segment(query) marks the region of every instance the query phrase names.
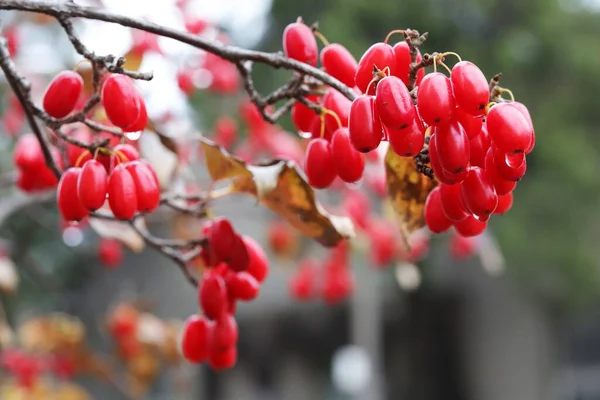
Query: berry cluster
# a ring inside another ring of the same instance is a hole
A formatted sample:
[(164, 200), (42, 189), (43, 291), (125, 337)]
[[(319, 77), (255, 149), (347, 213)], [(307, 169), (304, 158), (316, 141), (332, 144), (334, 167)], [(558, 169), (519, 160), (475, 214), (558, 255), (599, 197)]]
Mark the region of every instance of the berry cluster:
[(182, 339), (182, 353), (187, 360), (194, 363), (208, 362), (213, 369), (220, 370), (233, 367), (237, 360), (238, 327), (234, 316), (237, 301), (251, 301), (258, 296), (261, 283), (265, 280), (268, 273), (268, 263), (265, 253), (253, 239), (237, 234), (228, 220), (224, 218), (217, 218), (204, 227), (203, 232), (209, 243), (203, 248), (202, 259), (206, 268), (199, 286), (199, 304), (204, 316), (194, 315), (187, 320)]
[(57, 191), (57, 201), (59, 210), (66, 221), (78, 222), (88, 216), (89, 212), (97, 210), (105, 204), (107, 197), (110, 208), (116, 218), (124, 220), (128, 220), (134, 217), (137, 212), (146, 213), (154, 211), (160, 203), (160, 185), (154, 169), (147, 161), (139, 159), (139, 153), (133, 146), (126, 144), (119, 144), (113, 149), (108, 166), (97, 160), (92, 158), (85, 160), (82, 167), (74, 166), (65, 170), (60, 179)]

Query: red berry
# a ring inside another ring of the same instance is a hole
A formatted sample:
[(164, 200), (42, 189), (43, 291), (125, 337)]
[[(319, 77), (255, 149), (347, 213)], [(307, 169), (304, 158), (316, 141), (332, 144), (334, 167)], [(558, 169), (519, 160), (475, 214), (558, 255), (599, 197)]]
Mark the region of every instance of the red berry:
[(462, 126), (456, 121), (450, 121), (439, 124), (435, 128), (437, 156), (442, 167), (448, 172), (457, 174), (467, 170), (470, 160), (470, 150), (468, 137)]
[(516, 186), (517, 183), (514, 181), (509, 181), (504, 179), (498, 174), (498, 170), (494, 162), (493, 151), (491, 147), (486, 154), (485, 159), (485, 168), (486, 172), (496, 191), (497, 195), (503, 195), (512, 192)]
[(237, 343), (239, 335), (238, 328), (235, 318), (232, 314), (224, 313), (216, 320), (214, 327), (211, 346), (215, 349), (223, 349), (235, 346)]
[(436, 186), (429, 194), (425, 202), (424, 215), (425, 222), (429, 230), (434, 233), (442, 233), (449, 229), (452, 225), (452, 222), (444, 214), (442, 206), (439, 186)]
[(343, 204), (343, 208), (348, 216), (352, 219), (353, 223), (360, 229), (367, 230), (371, 221), (370, 217), (371, 207), (370, 199), (366, 193), (362, 191), (348, 191), (344, 197)]
[(535, 146), (535, 132), (532, 119), (530, 114), (526, 106), (523, 104), (519, 102), (512, 102), (513, 106), (517, 108), (525, 117), (528, 121), (531, 126), (532, 132), (532, 138), (530, 143), (528, 147), (525, 151), (526, 154), (528, 154), (532, 151)]
[(141, 95), (132, 82), (131, 78), (120, 74), (110, 74), (103, 82), (101, 94), (101, 100), (107, 116), (112, 123), (116, 126), (126, 130), (131, 126), (139, 123), (142, 102), (144, 101), (140, 101)]
[(102, 164), (96, 160), (88, 160), (81, 169), (81, 173), (78, 180), (77, 187), (78, 196), (81, 203), (87, 209), (94, 211), (102, 207), (105, 203), (108, 190), (108, 179), (106, 170)]
[(478, 166), (484, 168), (485, 164), (485, 158), (491, 142), (488, 133), (486, 124), (483, 124), (481, 130), (479, 134), (469, 141), (470, 153), (470, 164), (473, 166)]
[(45, 165), (45, 161), (42, 148), (36, 136), (32, 133), (27, 133), (20, 137), (15, 146), (13, 156), (13, 162), (17, 168), (25, 170), (37, 170), (43, 168)]
[(385, 129), (388, 136), (388, 140), (390, 145), (396, 154), (405, 157), (414, 157), (422, 150), (425, 142), (425, 130), (421, 120), (417, 117), (413, 121), (410, 128), (399, 131), (395, 131), (389, 128)]
[(396, 62), (393, 48), (388, 44), (380, 42), (372, 45), (363, 55), (359, 61), (355, 77), (355, 84), (361, 92), (372, 96), (375, 92), (375, 85), (371, 84), (369, 89), (369, 93), (366, 93), (370, 82), (373, 80), (373, 72), (375, 67), (381, 71), (389, 67), (389, 75), (394, 75), (396, 70)]
[(525, 175), (527, 167), (525, 153), (507, 154), (502, 153), (496, 146), (492, 145), (490, 149), (493, 155), (493, 162), (496, 167), (496, 171), (501, 178), (508, 181), (518, 181)]
[(326, 72), (349, 87), (353, 87), (356, 84), (354, 80), (358, 66), (357, 62), (353, 55), (342, 45), (337, 43), (333, 43), (326, 46), (321, 50), (320, 59), (322, 65)]
[(365, 165), (364, 155), (356, 150), (351, 143), (347, 128), (339, 128), (332, 136), (330, 148), (331, 155), (335, 163), (335, 167), (337, 174), (343, 181), (351, 183), (357, 181), (362, 177)]
[[(352, 102), (336, 90), (328, 88), (322, 100), (323, 106), (326, 109), (336, 114), (340, 121), (342, 127), (348, 127), (349, 117)], [(325, 121), (326, 131), (332, 133), (340, 127), (336, 118), (329, 114), (325, 114)]]
[(435, 177), (441, 182), (449, 184), (454, 184), (462, 181), (466, 177), (467, 171), (466, 169), (460, 173), (456, 174), (453, 174), (445, 170), (442, 166), (440, 162), (437, 146), (437, 136), (434, 132), (430, 137), (429, 146), (429, 155), (431, 166), (433, 170)]
[(230, 347), (225, 349), (215, 349), (211, 350), (209, 357), (209, 364), (214, 371), (219, 371), (231, 368), (236, 364), (237, 360), (237, 349), (234, 347)]
[(492, 141), (502, 152), (507, 154), (516, 153), (522, 153), (528, 150), (533, 139), (533, 127), (523, 113), (512, 103), (501, 103), (495, 105), (490, 109), (486, 118), (486, 122), (489, 134)]
[(307, 147), (305, 155), (304, 168), (310, 185), (315, 188), (322, 189), (329, 187), (337, 176), (336, 170), (335, 161), (331, 153), (330, 144), (325, 139), (317, 138), (311, 140)]
[(512, 208), (513, 202), (513, 192), (509, 192), (509, 193), (501, 195), (498, 196), (498, 205), (495, 211), (494, 210), (494, 214), (503, 214), (510, 210)]
[[(292, 108), (291, 113), (292, 122), (298, 131), (303, 132), (311, 132), (311, 126), (316, 118), (319, 122), (319, 130), (320, 128), (320, 121), (318, 117), (313, 110), (308, 107), (300, 102), (296, 102)], [(306, 99), (312, 102), (317, 102), (319, 97), (315, 96), (307, 96)]]
[(124, 164), (120, 164), (113, 170), (108, 179), (108, 199), (110, 208), (116, 218), (126, 220), (128, 220), (134, 217), (137, 210), (137, 199), (135, 182), (130, 172), (125, 168)]
[(196, 315), (191, 315), (186, 321), (183, 330), (183, 336), (181, 344), (182, 353), (186, 360), (192, 363), (202, 363), (207, 359), (210, 352), (210, 339), (212, 335), (213, 327), (210, 321), (203, 317)]
[(487, 226), (487, 221), (478, 221), (474, 216), (470, 216), (465, 219), (454, 223), (454, 226), (458, 234), (464, 237), (470, 237), (477, 236), (484, 232)]
[(207, 272), (203, 276), (199, 288), (199, 303), (205, 315), (212, 320), (218, 319), (227, 309), (228, 303), (227, 288), (223, 277), (216, 273)]
[(472, 140), (479, 135), (482, 129), (483, 123), (483, 118), (479, 117), (475, 117), (465, 111), (460, 107), (455, 108), (455, 116), (458, 121), (463, 127), (469, 138), (469, 140)]
[(259, 295), (260, 284), (251, 274), (245, 271), (233, 273), (227, 281), (227, 284), (229, 295), (236, 299), (247, 301), (255, 299)]
[[(410, 67), (412, 58), (410, 53), (410, 49), (406, 41), (402, 41), (393, 46), (396, 62), (396, 70), (394, 75), (400, 78), (408, 87), (409, 83)], [(417, 78), (414, 86), (419, 86), (424, 76), (424, 68), (420, 68), (417, 72)], [(417, 53), (416, 62), (418, 63), (423, 59), (420, 52), (417, 48)]]
[(110, 169), (112, 169), (117, 165), (128, 162), (139, 160), (140, 156), (139, 151), (135, 147), (130, 144), (120, 143), (113, 148), (113, 152), (110, 158)]
[(316, 39), (311, 29), (300, 20), (300, 21), (287, 25), (283, 33), (283, 48), (286, 56), (295, 60), (315, 66), (318, 58), (318, 47)]
[(289, 283), (290, 294), (295, 298), (299, 300), (307, 300), (313, 297), (316, 293), (316, 284), (317, 264), (312, 260), (308, 259), (303, 261), (302, 261), (298, 267), (297, 272), (292, 277)]
[(219, 217), (212, 221), (208, 235), (209, 242), (212, 250), (218, 261), (225, 262), (227, 263), (230, 259), (232, 255), (232, 250), (236, 248), (237, 244), (237, 238), (238, 236), (233, 227), (230, 221), (223, 217)]
[(397, 130), (402, 130), (410, 127), (417, 116), (415, 107), (410, 94), (406, 86), (401, 79), (394, 76), (390, 76), (384, 78), (378, 82), (376, 89), (376, 94), (375, 103), (380, 120), (385, 127)]
[(456, 106), (456, 102), (453, 93), (451, 81), (443, 73), (435, 72), (426, 75), (423, 79), (417, 91), (417, 102), (419, 106), (419, 111), (423, 121), (429, 125), (434, 125), (446, 122), (453, 116)]
[(342, 268), (340, 269), (330, 269), (326, 271), (323, 287), (323, 295), (324, 299), (327, 303), (332, 305), (340, 302), (347, 298), (352, 292), (354, 288), (354, 279), (352, 273), (346, 268)]
[(489, 101), (489, 86), (486, 78), (482, 71), (474, 64), (468, 61), (460, 61), (452, 67), (451, 76), (451, 80), (454, 92), (456, 103), (466, 112), (474, 116), (483, 116), (487, 105)]
[(217, 120), (215, 127), (215, 141), (224, 147), (228, 148), (233, 145), (236, 139), (237, 135), (237, 131), (238, 127), (234, 119), (229, 117), (222, 117)]
[(375, 98), (372, 96), (362, 95), (354, 100), (351, 106), (348, 126), (350, 139), (353, 145), (359, 152), (366, 153), (376, 149), (379, 145), (382, 139), (382, 126), (375, 108)]
[(453, 222), (460, 221), (468, 217), (470, 214), (467, 209), (462, 197), (461, 186), (460, 184), (449, 185), (441, 182), (440, 187), (440, 198), (444, 215)]
[(146, 108), (145, 101), (139, 92), (137, 92), (137, 102), (138, 106), (137, 107), (139, 111), (137, 119), (130, 125), (124, 128), (123, 127), (124, 132), (134, 132), (143, 131), (146, 127), (148, 123), (147, 109)]
[(62, 175), (59, 182), (57, 190), (57, 204), (59, 210), (66, 221), (79, 221), (86, 217), (90, 212), (81, 204), (77, 191), (77, 183), (83, 169), (74, 167), (66, 170)]
[(470, 237), (465, 237), (458, 235), (453, 235), (450, 244), (450, 249), (452, 254), (454, 258), (459, 259), (464, 259), (470, 257), (475, 252), (476, 248), (476, 243), (474, 239)]
[(135, 185), (137, 202), (137, 211), (145, 213), (154, 211), (160, 205), (160, 188), (157, 181), (155, 173), (151, 170), (151, 166), (138, 160), (123, 164), (132, 176)]
[(264, 251), (256, 241), (252, 238), (247, 236), (243, 236), (242, 238), (246, 246), (248, 253), (250, 261), (248, 267), (246, 271), (256, 279), (259, 283), (263, 282), (266, 278), (268, 274), (269, 268), (269, 264), (266, 255)]
[(192, 34), (199, 35), (205, 31), (209, 27), (209, 23), (205, 20), (200, 18), (195, 17), (186, 15), (184, 21), (184, 26), (187, 31)]
[(83, 85), (83, 78), (77, 72), (71, 71), (62, 71), (53, 78), (46, 89), (43, 99), (43, 108), (49, 115), (55, 118), (63, 118), (73, 111), (82, 93)]
[(122, 262), (123, 258), (123, 250), (122, 246), (120, 242), (114, 239), (101, 238), (98, 248), (99, 257), (103, 265), (107, 267), (117, 267)]
[(225, 260), (231, 270), (238, 272), (244, 271), (248, 269), (250, 262), (250, 257), (249, 252), (241, 236), (236, 234), (234, 240), (233, 245), (230, 249), (230, 253), (229, 257)]
[(464, 203), (469, 211), (481, 220), (486, 220), (493, 212), (496, 208), (498, 203), (498, 197), (492, 182), (485, 170), (479, 167), (470, 167), (466, 178), (461, 184), (461, 192)]
[(373, 265), (380, 268), (389, 266), (396, 256), (398, 251), (397, 228), (387, 220), (382, 220), (376, 221), (371, 225), (369, 232), (369, 237), (371, 252), (371, 258)]

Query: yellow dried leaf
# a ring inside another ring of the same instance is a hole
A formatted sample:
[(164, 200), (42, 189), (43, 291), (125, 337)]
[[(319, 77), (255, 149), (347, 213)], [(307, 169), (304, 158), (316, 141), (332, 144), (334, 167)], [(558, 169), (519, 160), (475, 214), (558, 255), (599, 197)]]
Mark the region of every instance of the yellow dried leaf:
[(213, 181), (217, 181), (237, 177), (241, 175), (251, 176), (251, 173), (247, 170), (246, 165), (242, 160), (230, 154), (226, 150), (215, 143), (203, 137), (200, 139), (204, 154), (205, 163), (208, 171)]
[(405, 237), (424, 226), (424, 207), (426, 198), (433, 188), (437, 185), (437, 181), (431, 179), (418, 172), (413, 158), (399, 156), (389, 147), (385, 157), (386, 180), (388, 195), (392, 206), (399, 220), (402, 232)]
[(122, 67), (127, 70), (133, 71), (137, 71), (140, 67), (144, 56), (134, 52), (131, 52), (131, 51), (124, 55), (125, 61), (125, 62)]

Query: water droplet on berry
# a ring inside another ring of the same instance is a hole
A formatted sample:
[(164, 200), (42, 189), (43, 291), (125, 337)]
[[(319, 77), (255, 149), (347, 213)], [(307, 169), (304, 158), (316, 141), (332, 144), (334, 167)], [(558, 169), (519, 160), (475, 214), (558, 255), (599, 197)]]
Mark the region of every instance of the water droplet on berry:
[(138, 131), (134, 132), (127, 132), (123, 134), (127, 137), (126, 138), (132, 141), (136, 141), (141, 137), (142, 131)]

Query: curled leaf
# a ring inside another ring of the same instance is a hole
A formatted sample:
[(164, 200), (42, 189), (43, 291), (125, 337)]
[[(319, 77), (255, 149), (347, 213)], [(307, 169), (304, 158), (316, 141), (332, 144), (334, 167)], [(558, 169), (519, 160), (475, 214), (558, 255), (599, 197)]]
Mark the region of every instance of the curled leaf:
[[(144, 239), (125, 221), (114, 220), (95, 217), (89, 217), (89, 226), (100, 236), (105, 238), (116, 239), (134, 252), (140, 252), (144, 249), (145, 245)], [(137, 218), (134, 223), (142, 230), (146, 230), (144, 218)], [(106, 204), (99, 210), (104, 214), (111, 214)]]
[(213, 180), (219, 180), (234, 178), (230, 188), (232, 192), (246, 193), (256, 197), (258, 201), (271, 210), (285, 219), (302, 234), (317, 241), (327, 247), (333, 247), (341, 241), (355, 236), (354, 225), (349, 218), (329, 214), (316, 199), (314, 190), (308, 183), (303, 173), (298, 169), (293, 161), (283, 160), (274, 160), (270, 163), (255, 165), (247, 164), (214, 143), (206, 139), (202, 139), (202, 145), (204, 149), (207, 168)]
[(437, 181), (431, 179), (418, 172), (414, 160), (409, 157), (402, 157), (398, 155), (389, 147), (386, 154), (385, 159), (386, 180), (388, 195), (392, 206), (398, 218), (402, 232), (405, 237), (424, 226), (424, 207), (426, 199), (431, 190), (437, 185)]

